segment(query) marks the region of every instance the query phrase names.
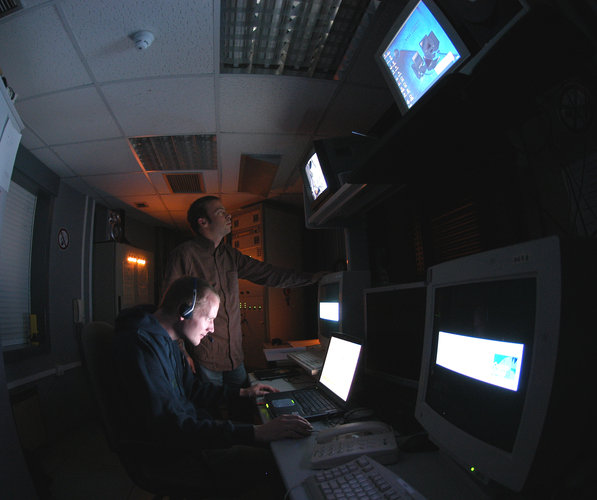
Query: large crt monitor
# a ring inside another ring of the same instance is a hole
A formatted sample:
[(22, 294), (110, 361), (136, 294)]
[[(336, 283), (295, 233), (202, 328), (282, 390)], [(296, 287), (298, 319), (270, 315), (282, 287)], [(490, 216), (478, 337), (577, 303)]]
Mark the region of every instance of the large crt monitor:
[(370, 275), (368, 271), (341, 271), (325, 275), (319, 282), (318, 287), (318, 337), (323, 346), (328, 346), (330, 337), (335, 333), (342, 333), (358, 339), (363, 339), (363, 290), (369, 286)]
[(440, 264), (429, 269), (425, 336), (416, 417), (434, 442), (477, 478), (514, 491), (553, 492), (568, 483), (567, 474), (577, 474), (587, 446), (586, 430), (593, 428), (595, 415), (586, 408), (596, 393), (596, 378), (591, 367), (595, 354), (595, 321), (591, 311), (595, 295), (595, 243), (551, 237), (478, 254)]
[(463, 41), (446, 17), (432, 0), (414, 0), (409, 2), (387, 34), (375, 57), (400, 110), (404, 114), (409, 110), (441, 79), (458, 68), (466, 60), (470, 53)]

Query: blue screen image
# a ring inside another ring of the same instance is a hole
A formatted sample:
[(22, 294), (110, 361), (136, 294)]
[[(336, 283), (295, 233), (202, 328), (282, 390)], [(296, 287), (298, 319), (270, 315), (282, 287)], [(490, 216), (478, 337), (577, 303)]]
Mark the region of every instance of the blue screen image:
[(398, 31), (383, 53), (384, 60), (398, 87), (405, 101), (406, 106), (410, 109), (425, 93), (461, 56), (459, 52), (444, 29), (423, 1), (420, 1)]

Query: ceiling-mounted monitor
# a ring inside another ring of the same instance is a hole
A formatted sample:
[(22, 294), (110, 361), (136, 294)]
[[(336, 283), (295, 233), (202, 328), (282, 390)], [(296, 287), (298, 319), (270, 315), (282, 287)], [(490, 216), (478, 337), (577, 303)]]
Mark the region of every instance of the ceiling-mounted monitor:
[(412, 0), (407, 4), (385, 37), (376, 54), (376, 58), (401, 113), (405, 114), (442, 79), (459, 68), (470, 55), (470, 51), (440, 8), (432, 0)]

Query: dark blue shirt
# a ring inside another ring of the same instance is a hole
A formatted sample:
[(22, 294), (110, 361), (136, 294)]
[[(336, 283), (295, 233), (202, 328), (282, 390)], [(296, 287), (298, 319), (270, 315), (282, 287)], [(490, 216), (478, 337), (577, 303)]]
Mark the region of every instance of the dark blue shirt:
[(165, 448), (196, 450), (228, 447), (234, 444), (254, 444), (253, 425), (213, 419), (209, 410), (239, 397), (239, 389), (225, 386), (217, 386), (202, 380), (192, 372), (181, 350), (153, 315), (139, 308), (122, 311), (116, 321), (115, 336), (115, 358), (116, 390), (121, 412), (121, 424), (120, 431), (121, 441), (139, 441)]

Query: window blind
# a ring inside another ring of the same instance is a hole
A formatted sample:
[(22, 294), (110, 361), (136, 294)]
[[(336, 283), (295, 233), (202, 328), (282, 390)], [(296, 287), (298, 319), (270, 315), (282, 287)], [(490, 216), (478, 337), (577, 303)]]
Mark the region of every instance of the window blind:
[(12, 181), (7, 195), (2, 225), (0, 235), (0, 273), (2, 286), (0, 288), (0, 337), (3, 347), (15, 346), (27, 344), (29, 339), (31, 254), (34, 219), (36, 203), (36, 196)]

